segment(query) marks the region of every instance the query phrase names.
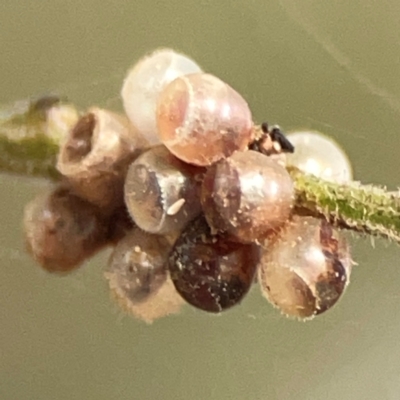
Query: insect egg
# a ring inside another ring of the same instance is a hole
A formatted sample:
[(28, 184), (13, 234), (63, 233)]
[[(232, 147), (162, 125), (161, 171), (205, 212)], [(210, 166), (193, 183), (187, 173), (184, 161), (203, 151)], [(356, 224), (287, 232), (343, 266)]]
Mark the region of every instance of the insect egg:
[(125, 201), (129, 212), (136, 224), (142, 229), (148, 232), (162, 234), (172, 233), (180, 230), (201, 211), (200, 198), (200, 185), (199, 176), (204, 172), (202, 168), (195, 167), (182, 162), (173, 155), (164, 146), (160, 145), (152, 148), (144, 153), (135, 160), (129, 168), (125, 183)]
[(229, 308), (240, 302), (248, 292), (253, 282), (259, 257), (259, 249), (257, 245), (236, 243), (221, 235), (213, 235), (203, 216), (199, 216), (187, 226), (176, 242), (169, 256), (169, 269), (173, 283), (180, 294), (189, 304), (205, 311), (217, 313)]
[(167, 259), (171, 246), (168, 240), (161, 236), (146, 233), (135, 227), (118, 243), (111, 256), (105, 276), (107, 280), (113, 297), (123, 310), (139, 319), (148, 323), (165, 316), (177, 313), (184, 301), (178, 294), (168, 275), (167, 266)]
[(183, 75), (191, 73), (200, 72), (201, 68), (190, 58), (171, 49), (159, 49), (141, 59), (128, 73), (125, 79), (122, 89), (121, 94), (125, 111), (132, 123), (149, 142), (154, 144), (160, 142), (157, 132), (156, 121), (156, 104), (160, 93), (166, 85), (176, 78)]
[(120, 292), (120, 296), (127, 296), (133, 302), (141, 302), (157, 290), (163, 283), (167, 277), (166, 262), (167, 256), (170, 249), (170, 245), (167, 240), (162, 237), (145, 233), (138, 228), (135, 228), (119, 242), (114, 250), (109, 262), (108, 270), (106, 276), (111, 282), (113, 287)]
[(130, 164), (149, 143), (133, 128), (125, 116), (97, 108), (91, 108), (87, 114), (83, 115), (71, 131), (68, 138), (62, 145), (58, 157), (57, 168), (62, 175), (67, 178), (68, 182), (81, 197), (98, 206), (106, 213), (111, 213), (123, 204), (123, 185), (127, 170)]
[(60, 186), (52, 191), (38, 197), (26, 206), (24, 216), (25, 238), (28, 249), (36, 261), (45, 269), (50, 272), (61, 273), (68, 272), (78, 267), (88, 257), (105, 245), (107, 237), (107, 226), (97, 207), (76, 196), (68, 187)]
[(352, 265), (347, 242), (328, 222), (310, 217), (303, 217), (295, 216), (276, 236), (265, 243), (259, 267), (259, 282), (266, 298), (286, 315), (306, 319), (322, 313), (329, 309), (338, 301), (348, 284)]
[(347, 156), (340, 146), (331, 138), (316, 132), (301, 131), (288, 134), (287, 138), (295, 147), (295, 153), (287, 155), (287, 163), (298, 168), (304, 172), (311, 174), (324, 179), (340, 183), (346, 183), (352, 180), (353, 176), (351, 164)]
[(158, 100), (157, 109), (157, 120), (158, 132), (163, 143), (175, 156), (188, 163), (203, 166), (207, 166), (221, 159), (232, 155), (235, 151), (244, 150), (252, 138), (252, 116), (249, 108), (243, 97), (227, 84), (213, 75), (202, 73), (197, 73), (183, 76), (172, 81), (162, 92)]
[(209, 167), (202, 184), (202, 192), (201, 199), (204, 213), (210, 226), (217, 230), (225, 231), (243, 242), (252, 242), (267, 232), (278, 228), (286, 222), (289, 217), (293, 205), (294, 191), (292, 179), (285, 168), (270, 158), (260, 153), (250, 150), (243, 152), (237, 152), (230, 157), (220, 161)]

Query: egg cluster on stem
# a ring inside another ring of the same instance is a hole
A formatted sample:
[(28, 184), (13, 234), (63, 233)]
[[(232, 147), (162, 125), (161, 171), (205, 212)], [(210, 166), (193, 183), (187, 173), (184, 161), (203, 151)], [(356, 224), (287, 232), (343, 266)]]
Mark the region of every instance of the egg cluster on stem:
[[(249, 290), (256, 276), (266, 297), (284, 313), (300, 318), (309, 318), (325, 311), (335, 304), (348, 284), (352, 263), (347, 244), (335, 228), (344, 228), (400, 241), (400, 198), (382, 189), (351, 182), (351, 168), (339, 150), (329, 165), (302, 163), (311, 146), (304, 145), (310, 136), (285, 136), (278, 126), (254, 125), (249, 107), (241, 95), (220, 79), (202, 71), (193, 60), (167, 49), (149, 54), (129, 72), (123, 86), (122, 95), (127, 116), (96, 108), (80, 114), (75, 108), (52, 97), (32, 101), (3, 115), (0, 121), (0, 168), (13, 172), (56, 178), (62, 182), (49, 194), (32, 203), (25, 214), (27, 248), (39, 263), (50, 272), (67, 273), (108, 243), (116, 246), (106, 273), (113, 295), (124, 308), (147, 322), (178, 310), (183, 300), (205, 311), (219, 312), (240, 302)], [(340, 158), (338, 175), (332, 166)], [(86, 210), (81, 219), (78, 209)]]

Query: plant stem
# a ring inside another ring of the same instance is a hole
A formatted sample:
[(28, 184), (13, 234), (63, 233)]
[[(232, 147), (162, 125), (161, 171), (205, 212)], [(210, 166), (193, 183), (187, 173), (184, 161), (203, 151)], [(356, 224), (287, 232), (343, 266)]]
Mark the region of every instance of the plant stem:
[[(55, 168), (56, 160), (60, 145), (68, 133), (69, 129), (75, 124), (79, 117), (78, 111), (71, 105), (62, 103), (57, 97), (47, 96), (41, 98), (20, 102), (8, 109), (0, 111), (0, 171), (16, 173), (31, 176), (40, 176), (53, 179), (59, 178), (59, 174)], [(322, 180), (311, 175), (307, 175), (294, 168), (288, 168), (294, 182), (296, 194), (295, 205), (295, 213), (303, 215), (309, 215), (319, 218), (325, 218), (337, 227), (393, 240), (400, 243), (400, 196), (376, 186), (353, 183), (346, 185), (340, 185)]]
[(15, 173), (30, 176), (39, 176), (53, 179), (57, 179), (60, 175), (55, 167), (60, 144), (66, 136), (70, 127), (77, 121), (79, 114), (73, 106), (64, 103), (57, 96), (46, 96), (38, 98), (20, 101), (9, 107), (0, 110), (0, 171)]
[(311, 175), (307, 175), (294, 168), (288, 168), (295, 184), (296, 194), (296, 201), (295, 210), (299, 214), (325, 218), (338, 227), (358, 232), (382, 237), (396, 241), (400, 244), (400, 197), (395, 193), (387, 191), (380, 187), (372, 185), (365, 185), (355, 182), (345, 185), (340, 185), (319, 179)]

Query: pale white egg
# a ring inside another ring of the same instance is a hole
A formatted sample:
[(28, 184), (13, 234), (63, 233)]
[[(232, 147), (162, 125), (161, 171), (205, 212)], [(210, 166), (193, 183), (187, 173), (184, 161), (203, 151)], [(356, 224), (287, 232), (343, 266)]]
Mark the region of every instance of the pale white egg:
[(156, 114), (156, 107), (158, 96), (165, 86), (176, 78), (187, 74), (201, 72), (201, 69), (196, 62), (186, 56), (171, 49), (159, 49), (141, 59), (127, 74), (122, 87), (121, 94), (125, 111), (132, 123), (145, 138), (152, 144), (161, 142), (157, 133)]
[(347, 183), (353, 179), (353, 174), (351, 164), (346, 154), (338, 144), (333, 139), (315, 131), (298, 131), (287, 135), (288, 140), (295, 146), (295, 153), (287, 155), (287, 164), (294, 166), (305, 172), (327, 180), (339, 183)]

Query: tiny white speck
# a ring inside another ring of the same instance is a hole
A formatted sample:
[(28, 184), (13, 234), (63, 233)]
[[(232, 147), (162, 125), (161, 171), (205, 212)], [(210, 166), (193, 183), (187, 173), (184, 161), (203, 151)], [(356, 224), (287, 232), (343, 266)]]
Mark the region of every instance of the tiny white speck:
[(178, 200), (168, 208), (167, 213), (167, 215), (171, 215), (169, 216), (175, 215), (178, 213), (184, 204), (186, 199), (182, 198)]

